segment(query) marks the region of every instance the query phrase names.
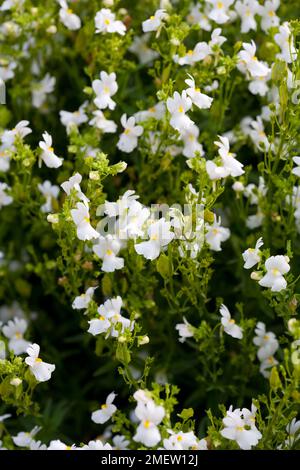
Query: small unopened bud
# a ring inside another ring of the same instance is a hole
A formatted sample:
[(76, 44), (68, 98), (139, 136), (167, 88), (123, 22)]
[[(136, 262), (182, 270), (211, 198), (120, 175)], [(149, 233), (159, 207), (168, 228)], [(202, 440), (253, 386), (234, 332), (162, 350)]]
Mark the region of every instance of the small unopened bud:
[(289, 331), (293, 334), (295, 334), (299, 326), (300, 326), (299, 323), (296, 318), (291, 318), (288, 322), (288, 327)]
[(221, 66), (217, 68), (217, 74), (220, 75), (225, 75), (226, 73), (226, 68), (223, 66)]
[(179, 46), (180, 44), (180, 42), (178, 38), (171, 38), (171, 39), (170, 41), (173, 46)]
[(22, 382), (23, 381), (19, 378), (16, 377), (10, 380), (10, 385), (15, 386), (13, 387), (18, 387)]
[(290, 261), (290, 259), (287, 255), (284, 257), (287, 263), (291, 262)]
[(106, 7), (110, 7), (114, 5), (114, 0), (103, 0), (103, 5)]
[(48, 214), (47, 216), (47, 220), (49, 223), (56, 224), (59, 222), (59, 215), (57, 214)]
[(36, 15), (38, 12), (38, 8), (34, 7), (31, 8), (31, 13), (32, 15)]
[(100, 179), (98, 171), (90, 171), (89, 174), (89, 178), (94, 181), (98, 181)]
[(149, 343), (150, 340), (148, 336), (146, 335), (144, 336), (142, 336), (138, 338), (138, 346), (141, 346)]
[(126, 341), (126, 337), (122, 335), (120, 337), (119, 335), (118, 342), (121, 343), (125, 343)]
[(52, 25), (48, 27), (46, 31), (49, 34), (56, 34), (57, 31), (57, 27), (54, 25)]
[(113, 166), (119, 174), (120, 173), (121, 173), (125, 171), (127, 167), (127, 163), (123, 161), (120, 162)]
[(261, 279), (262, 279), (262, 273), (258, 271), (254, 271), (250, 274), (250, 278), (253, 280), (258, 281)]
[(245, 188), (243, 183), (239, 181), (237, 181), (232, 185), (232, 189), (237, 192), (243, 192)]

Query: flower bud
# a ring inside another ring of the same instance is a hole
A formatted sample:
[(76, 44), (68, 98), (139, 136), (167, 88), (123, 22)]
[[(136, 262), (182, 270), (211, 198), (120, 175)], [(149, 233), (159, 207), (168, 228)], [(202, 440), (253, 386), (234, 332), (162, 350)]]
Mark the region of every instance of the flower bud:
[(14, 377), (14, 378), (10, 380), (10, 385), (15, 386), (13, 387), (18, 387), (22, 382), (22, 380), (20, 378), (16, 377)]
[(47, 216), (47, 220), (49, 223), (56, 224), (59, 222), (59, 215), (57, 214), (48, 214)]
[(257, 281), (259, 281), (263, 277), (261, 272), (257, 271), (253, 271), (250, 276), (251, 279)]
[(148, 336), (146, 335), (144, 336), (142, 336), (138, 338), (138, 346), (141, 346), (149, 343), (150, 340)]

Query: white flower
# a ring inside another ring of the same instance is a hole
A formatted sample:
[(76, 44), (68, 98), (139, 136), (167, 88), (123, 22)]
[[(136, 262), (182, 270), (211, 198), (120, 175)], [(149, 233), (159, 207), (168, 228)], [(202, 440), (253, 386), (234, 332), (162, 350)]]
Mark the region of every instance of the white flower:
[(159, 120), (163, 118), (165, 114), (165, 104), (162, 102), (158, 102), (158, 103), (151, 107), (146, 110), (135, 113), (136, 122), (142, 122), (150, 118), (153, 118)]
[(104, 109), (108, 108), (111, 110), (115, 110), (116, 103), (110, 98), (116, 93), (118, 89), (118, 85), (116, 79), (116, 74), (113, 72), (108, 74), (104, 71), (100, 71), (100, 79), (94, 80), (92, 83), (92, 87), (94, 91), (97, 96), (94, 100), (94, 102), (99, 109)]
[(174, 233), (170, 231), (171, 227), (171, 223), (166, 221), (163, 217), (157, 221), (153, 222), (148, 229), (147, 233), (149, 237), (149, 241), (142, 242), (134, 245), (135, 249), (137, 253), (143, 255), (147, 259), (153, 260), (158, 257), (162, 249), (166, 247), (174, 238)]
[(29, 449), (32, 451), (36, 450), (43, 451), (47, 450), (47, 446), (40, 441), (37, 441), (33, 440), (30, 442)]
[(1, 79), (5, 82), (11, 79), (15, 76), (15, 72), (14, 71), (17, 66), (17, 63), (13, 61), (9, 63), (10, 64), (0, 66), (0, 79)]
[(194, 336), (194, 327), (187, 321), (185, 317), (183, 317), (183, 319), (184, 323), (180, 323), (176, 324), (175, 329), (178, 330), (179, 336), (180, 336), (179, 340), (182, 344), (186, 340), (184, 339), (189, 338)]
[(48, 448), (48, 450), (75, 450), (76, 448), (74, 444), (71, 446), (70, 446), (59, 440), (52, 440), (49, 445)]
[[(238, 409), (232, 410), (232, 407), (230, 407), (226, 415), (223, 419), (224, 429), (221, 430), (221, 435), (227, 439), (236, 441), (240, 448), (244, 450), (250, 450), (252, 446), (256, 446), (259, 441), (262, 437), (262, 435), (256, 427), (255, 424), (255, 413), (253, 417), (253, 415), (249, 410), (245, 409), (242, 410)], [(251, 414), (252, 420), (248, 419)]]
[(194, 124), (192, 120), (184, 113), (191, 109), (192, 105), (192, 101), (187, 95), (186, 91), (184, 90), (181, 95), (176, 91), (174, 93), (172, 99), (170, 96), (167, 100), (167, 108), (171, 115), (170, 123), (173, 128), (180, 131), (184, 130), (188, 128)]
[(284, 22), (279, 28), (279, 33), (275, 34), (274, 37), (275, 42), (280, 46), (281, 52), (277, 54), (277, 57), (284, 60), (286, 63), (290, 63), (295, 59), (297, 52), (295, 48), (292, 35), (289, 26), (287, 22)]
[(97, 440), (88, 441), (90, 442), (79, 449), (82, 450), (90, 450), (94, 451), (105, 450), (112, 450), (112, 448), (110, 444), (108, 443), (103, 444), (101, 441), (102, 440), (97, 439)]
[(98, 241), (96, 245), (93, 245), (93, 251), (99, 258), (103, 260), (102, 271), (107, 272), (113, 272), (124, 267), (124, 259), (117, 256), (121, 248), (121, 244), (119, 240), (115, 237), (109, 234), (106, 237), (100, 236)]
[(109, 335), (113, 337), (118, 337), (120, 328), (116, 326), (119, 324), (121, 325), (121, 332), (123, 332), (125, 328), (129, 328), (132, 330), (134, 326), (134, 322), (131, 322), (126, 318), (121, 315), (122, 299), (119, 295), (115, 298), (109, 299), (104, 302), (98, 309), (99, 317), (98, 317), (88, 322), (90, 326), (88, 332), (95, 336), (104, 332), (106, 332), (110, 329)]
[(270, 376), (270, 369), (271, 369), (278, 364), (278, 362), (273, 356), (269, 356), (261, 362), (260, 367), (260, 372), (265, 378), (269, 378)]
[(256, 265), (256, 264), (260, 262), (261, 258), (260, 247), (263, 246), (263, 240), (261, 236), (257, 241), (254, 249), (250, 248), (244, 251), (242, 255), (245, 263), (244, 262), (244, 267), (245, 269), (249, 269)]
[(87, 203), (79, 202), (76, 205), (76, 209), (71, 209), (71, 214), (73, 221), (76, 225), (77, 233), (77, 237), (81, 240), (85, 241), (86, 240), (90, 240), (95, 238), (99, 238), (99, 233), (91, 226), (90, 221), (89, 208)]
[(297, 176), (300, 177), (300, 156), (296, 156), (292, 158), (294, 159), (293, 160), (296, 165), (297, 165), (296, 167), (292, 169), (292, 173)]
[(288, 438), (285, 442), (286, 445), (290, 446), (294, 445), (294, 443), (300, 439), (300, 432), (299, 434), (300, 426), (300, 420), (296, 421), (296, 418), (293, 418), (291, 422), (286, 426), (286, 430), (288, 434)]
[(272, 27), (275, 27), (279, 25), (279, 19), (277, 15), (276, 16), (276, 11), (279, 7), (280, 3), (280, 0), (267, 0), (264, 4), (259, 6), (259, 14), (262, 18), (261, 19), (261, 28), (265, 31), (266, 31)]
[(228, 168), (224, 167), (223, 165), (219, 165), (214, 162), (210, 160), (206, 162), (206, 170), (210, 179), (212, 180), (216, 180), (220, 179), (225, 178), (229, 176), (229, 172)]
[(190, 78), (185, 80), (185, 82), (189, 87), (186, 91), (187, 95), (191, 98), (192, 102), (200, 109), (206, 109), (210, 108), (213, 100), (214, 99), (205, 94), (201, 93), (200, 88), (195, 87), (195, 82), (193, 78), (194, 77), (189, 76)]
[(103, 8), (96, 13), (95, 20), (96, 33), (117, 33), (121, 35), (125, 35), (126, 29), (125, 25), (120, 21), (115, 19), (115, 14), (109, 9)]
[(22, 119), (12, 130), (8, 130), (4, 131), (1, 137), (2, 143), (2, 149), (7, 149), (12, 147), (15, 142), (16, 138), (22, 139), (31, 133), (32, 133), (32, 131), (30, 127), (28, 127), (29, 121), (23, 120)]
[(5, 11), (18, 7), (22, 6), (24, 4), (25, 0), (4, 0), (3, 4), (0, 7), (0, 11)]
[(257, 356), (261, 363), (262, 362), (269, 358), (273, 356), (277, 350), (279, 346), (279, 344), (274, 333), (270, 331), (266, 332), (266, 325), (262, 322), (258, 322), (256, 326), (255, 332), (256, 336), (254, 337), (253, 342), (258, 348)]
[(60, 111), (60, 119), (62, 124), (66, 127), (67, 133), (70, 133), (71, 129), (73, 128), (77, 129), (80, 125), (87, 122), (88, 121), (88, 117), (86, 113), (85, 112), (86, 102), (84, 102), (77, 111), (71, 112), (63, 110)]
[(108, 215), (110, 217), (114, 217), (118, 216), (122, 217), (127, 214), (128, 210), (131, 206), (133, 202), (134, 201), (140, 197), (134, 193), (136, 192), (132, 190), (127, 190), (118, 200), (117, 202), (113, 202), (105, 201), (104, 206), (104, 213)]
[(84, 309), (88, 308), (88, 306), (92, 299), (94, 294), (94, 292), (96, 289), (96, 287), (89, 287), (86, 291), (86, 292), (75, 298), (72, 304), (72, 308), (75, 309)]
[(39, 142), (39, 147), (42, 149), (41, 158), (47, 167), (52, 168), (57, 168), (61, 166), (63, 162), (63, 159), (55, 155), (54, 150), (52, 146), (52, 136), (50, 135), (46, 132), (44, 132), (42, 136), (44, 140)]
[(204, 12), (203, 12), (199, 10), (200, 6), (198, 2), (195, 6), (192, 2), (190, 11), (186, 18), (189, 24), (198, 24), (202, 30), (209, 31), (212, 29), (211, 25), (208, 18), (208, 12), (207, 5), (206, 3), (205, 8)]
[(256, 58), (256, 45), (252, 39), (251, 43), (243, 43), (243, 49), (238, 54), (239, 61), (238, 66), (239, 70), (243, 71), (246, 70), (249, 72), (252, 77), (262, 77), (266, 76), (269, 72), (269, 68)]
[(112, 440), (113, 444), (113, 449), (116, 450), (127, 450), (130, 443), (123, 435), (115, 435)]
[(146, 32), (157, 31), (160, 26), (161, 26), (162, 22), (162, 20), (166, 18), (167, 15), (164, 9), (158, 9), (150, 18), (142, 22), (142, 26), (143, 32)]
[(27, 320), (15, 318), (14, 320), (10, 320), (7, 325), (4, 326), (2, 330), (5, 337), (9, 339), (8, 346), (9, 350), (13, 351), (15, 355), (19, 355), (26, 352), (31, 343), (25, 340), (23, 336), (27, 329), (28, 325)]
[(10, 166), (10, 156), (7, 150), (1, 149), (1, 145), (0, 148), (0, 172), (6, 172), (9, 170)]
[(127, 115), (123, 114), (121, 118), (121, 123), (124, 129), (123, 133), (120, 136), (118, 141), (117, 146), (121, 151), (128, 153), (132, 152), (136, 148), (138, 144), (138, 137), (143, 134), (143, 127), (139, 125), (135, 126), (135, 117), (132, 116), (127, 119)]
[(8, 195), (6, 191), (9, 191), (11, 188), (5, 183), (1, 183), (0, 181), (0, 209), (4, 206), (6, 206), (12, 203), (13, 202), (13, 198), (12, 197)]
[(241, 0), (243, 1), (238, 0), (235, 5), (235, 9), (240, 18), (242, 23), (241, 26), (241, 33), (247, 33), (251, 30), (256, 31), (257, 25), (255, 17), (259, 10), (259, 4), (257, 0)]
[(135, 238), (144, 235), (144, 224), (148, 219), (150, 215), (150, 210), (142, 205), (141, 203), (134, 199), (129, 202), (129, 206), (120, 214), (119, 218), (116, 223), (115, 230), (118, 236), (122, 240), (126, 240), (129, 238)]
[(33, 84), (32, 95), (32, 105), (37, 108), (40, 108), (44, 103), (46, 99), (46, 95), (52, 93), (54, 89), (56, 81), (55, 77), (53, 77), (48, 74), (46, 74), (42, 81)]
[(221, 227), (221, 220), (220, 218), (217, 220), (216, 216), (213, 224), (206, 224), (206, 232), (205, 237), (206, 241), (209, 246), (210, 249), (214, 251), (221, 251), (221, 243), (227, 240), (230, 236), (230, 230), (227, 228)]
[(128, 49), (131, 52), (137, 55), (138, 59), (141, 64), (146, 64), (153, 61), (154, 59), (158, 57), (158, 53), (150, 48), (148, 45), (150, 34), (144, 34), (143, 36), (139, 37), (140, 36), (135, 36), (131, 45)]
[(91, 417), (92, 421), (98, 424), (102, 424), (108, 421), (117, 410), (117, 407), (113, 404), (114, 398), (115, 400), (116, 394), (113, 392), (107, 396), (106, 401), (105, 403), (101, 405), (101, 409), (93, 412)]
[(55, 365), (44, 362), (39, 356), (40, 348), (39, 344), (34, 343), (26, 351), (28, 355), (25, 359), (26, 364), (29, 365), (30, 370), (35, 377), (38, 382), (42, 382), (47, 381), (51, 378), (51, 375), (55, 369)]
[(35, 435), (39, 432), (41, 428), (37, 426), (36, 426), (29, 432), (19, 432), (16, 436), (12, 436), (12, 439), (15, 445), (19, 447), (26, 447), (26, 448), (30, 447), (31, 442), (34, 440)]
[(97, 110), (93, 112), (94, 118), (89, 121), (89, 124), (99, 129), (104, 133), (114, 133), (117, 131), (117, 127), (116, 123), (112, 120), (106, 119), (102, 111), (101, 110)]
[(212, 4), (212, 9), (209, 14), (209, 18), (219, 24), (223, 24), (227, 22), (230, 18), (229, 14), (228, 16), (228, 11), (229, 7), (233, 4), (234, 0), (207, 0), (208, 3)]
[(46, 180), (42, 184), (38, 184), (38, 188), (41, 193), (45, 197), (46, 201), (41, 207), (41, 211), (47, 213), (52, 211), (53, 210), (52, 203), (53, 199), (57, 199), (59, 192), (59, 187), (56, 185), (52, 185), (50, 181)]
[(135, 410), (135, 416), (139, 419), (140, 423), (133, 438), (134, 442), (140, 442), (148, 447), (154, 447), (160, 442), (161, 438), (160, 432), (157, 425), (160, 424), (165, 415), (165, 411), (163, 407), (156, 405), (152, 400), (145, 403), (139, 402)]
[(241, 176), (244, 172), (243, 168), (243, 164), (241, 163), (235, 158), (236, 154), (230, 152), (229, 142), (228, 138), (223, 136), (219, 136), (220, 141), (214, 141), (215, 145), (219, 147), (218, 152), (222, 160), (223, 166), (227, 170), (229, 175), (233, 177)]
[(267, 83), (270, 79), (271, 74), (271, 70), (269, 68), (268, 74), (264, 76), (259, 77), (255, 77), (254, 80), (250, 81), (248, 88), (251, 93), (255, 95), (265, 96), (268, 93), (269, 89)]
[(185, 157), (188, 158), (192, 158), (196, 156), (196, 153), (199, 153), (200, 157), (204, 155), (203, 146), (199, 143), (197, 139), (199, 136), (199, 129), (196, 125), (192, 125), (187, 129), (183, 130), (180, 134), (180, 136), (184, 143), (184, 147), (182, 152)]
[(260, 151), (269, 149), (270, 145), (269, 141), (266, 135), (264, 130), (264, 126), (262, 120), (260, 116), (257, 116), (256, 120), (252, 120), (250, 124), (251, 128), (250, 132), (250, 136), (252, 140), (255, 145)]
[(272, 256), (267, 259), (265, 263), (265, 267), (267, 272), (264, 276), (259, 282), (260, 286), (271, 288), (271, 292), (278, 292), (286, 288), (287, 283), (283, 275), (290, 271), (289, 260), (288, 258), (282, 255), (278, 255), (276, 256)]
[(80, 185), (80, 184), (82, 180), (82, 176), (78, 173), (76, 173), (64, 182), (61, 185), (62, 188), (68, 196), (70, 195), (73, 188), (76, 192), (79, 199), (84, 202), (88, 204), (89, 200), (84, 194), (81, 190)]
[(227, 307), (223, 304), (220, 306), (221, 322), (224, 328), (224, 331), (229, 335), (233, 337), (233, 338), (242, 339), (243, 335), (242, 328), (237, 325), (236, 324), (234, 319), (232, 319), (229, 311)]
[(174, 56), (173, 58), (176, 63), (177, 61), (179, 65), (193, 65), (198, 62), (204, 59), (210, 54), (211, 50), (210, 46), (205, 42), (200, 42), (198, 43), (197, 43), (193, 50), (191, 49), (187, 51), (186, 55), (182, 57)]
[[(168, 432), (171, 436), (167, 439), (163, 439), (163, 449), (170, 450), (199, 450), (199, 442), (195, 435), (192, 431), (186, 432), (180, 431), (176, 433), (172, 430), (168, 430)], [(207, 443), (206, 446), (207, 449)]]
[(59, 16), (62, 23), (70, 30), (76, 30), (80, 29), (81, 25), (81, 21), (79, 17), (75, 14), (74, 13), (72, 9), (70, 8), (65, 0), (58, 0), (61, 7), (60, 11), (59, 12)]

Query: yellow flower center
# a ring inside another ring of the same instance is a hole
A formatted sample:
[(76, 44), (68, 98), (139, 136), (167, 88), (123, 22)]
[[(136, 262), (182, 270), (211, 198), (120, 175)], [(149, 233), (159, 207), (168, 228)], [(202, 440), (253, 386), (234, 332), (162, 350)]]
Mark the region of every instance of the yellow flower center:
[(216, 228), (212, 230), (213, 234), (216, 235), (219, 233), (219, 230)]
[(105, 19), (104, 22), (107, 26), (108, 25), (110, 24), (110, 20), (109, 19)]
[(70, 446), (66, 446), (65, 450), (72, 450), (72, 447)]
[(17, 339), (21, 339), (22, 338), (22, 334), (19, 332), (17, 332), (16, 331), (15, 336)]
[(41, 363), (42, 361), (42, 359), (38, 357), (38, 358), (35, 359), (36, 364), (37, 363)]
[(264, 335), (263, 339), (267, 341), (268, 339), (269, 341), (269, 335)]
[(67, 11), (68, 14), (73, 14), (73, 10), (70, 8), (68, 8)]
[(242, 426), (237, 426), (236, 429), (238, 431), (243, 431), (244, 429), (244, 427)]
[(54, 148), (52, 147), (48, 147), (48, 151), (50, 152), (54, 152)]
[(101, 321), (104, 321), (105, 319), (105, 317), (101, 315), (100, 318)]
[(179, 441), (179, 442), (183, 440), (181, 439), (183, 439), (181, 435), (180, 435), (178, 436), (177, 437), (177, 441)]
[(150, 238), (150, 240), (155, 241), (158, 239), (158, 235), (156, 234), (152, 234)]
[(276, 276), (277, 275), (280, 273), (278, 269), (277, 268), (273, 268), (272, 270), (272, 274)]
[(152, 14), (150, 17), (150, 20), (154, 20), (155, 18), (154, 14), (153, 16)]
[(271, 10), (271, 11), (268, 12), (268, 14), (270, 17), (274, 17), (275, 16), (275, 12)]
[(125, 135), (131, 134), (130, 133), (130, 129), (125, 129), (125, 132), (124, 130)]
[(154, 107), (150, 107), (148, 111), (151, 113), (155, 113), (155, 108)]
[(114, 253), (113, 252), (111, 249), (107, 249), (106, 252), (107, 255), (110, 256)]
[(107, 409), (107, 404), (102, 404), (101, 407), (101, 409)]
[(193, 50), (188, 50), (187, 53), (187, 55), (192, 56), (193, 54)]
[(200, 88), (196, 87), (198, 88), (195, 88), (195, 91), (198, 93), (200, 93)]
[(217, 4), (217, 8), (220, 9), (221, 9), (225, 6), (224, 5), (222, 2), (218, 2)]
[(182, 112), (183, 114), (184, 110), (183, 106), (179, 106), (178, 110), (181, 114)]
[(105, 86), (104, 88), (104, 92), (108, 94), (110, 91), (109, 87)]
[(272, 356), (268, 358), (268, 362), (271, 364), (273, 364), (274, 360)]
[(258, 60), (256, 56), (252, 56), (252, 60), (255, 61), (257, 61)]
[(229, 321), (230, 322), (228, 323), (235, 324), (235, 320), (234, 319), (230, 319)]
[(149, 420), (145, 420), (143, 424), (146, 429), (148, 429), (150, 426), (150, 421)]
[(85, 218), (84, 216), (84, 221), (88, 223), (90, 222), (90, 219), (87, 215)]

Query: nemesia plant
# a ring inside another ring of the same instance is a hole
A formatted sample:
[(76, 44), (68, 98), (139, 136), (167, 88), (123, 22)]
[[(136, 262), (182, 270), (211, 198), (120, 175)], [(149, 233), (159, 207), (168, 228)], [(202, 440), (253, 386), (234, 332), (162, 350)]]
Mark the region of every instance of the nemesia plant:
[(0, 7), (0, 97), (4, 89), (6, 102), (0, 105), (0, 449), (61, 450), (201, 450), (300, 449), (300, 326), (299, 313), (300, 288), (300, 165), (299, 148), (300, 100), (299, 6), (297, 1), (264, 0), (145, 0), (136, 3), (125, 0), (3, 0)]

